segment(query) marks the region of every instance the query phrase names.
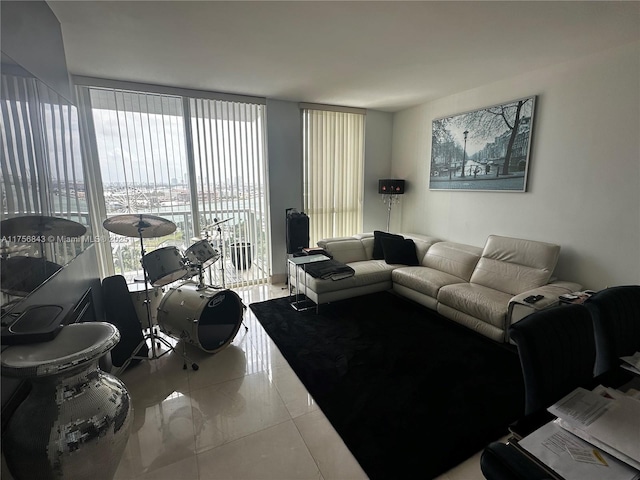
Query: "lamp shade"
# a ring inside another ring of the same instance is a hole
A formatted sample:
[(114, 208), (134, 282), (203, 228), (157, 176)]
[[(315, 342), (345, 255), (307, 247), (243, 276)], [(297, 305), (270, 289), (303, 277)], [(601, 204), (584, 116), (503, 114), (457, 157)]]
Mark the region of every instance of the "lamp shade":
[(405, 180), (395, 179), (380, 179), (379, 182), (378, 194), (404, 194), (405, 188)]

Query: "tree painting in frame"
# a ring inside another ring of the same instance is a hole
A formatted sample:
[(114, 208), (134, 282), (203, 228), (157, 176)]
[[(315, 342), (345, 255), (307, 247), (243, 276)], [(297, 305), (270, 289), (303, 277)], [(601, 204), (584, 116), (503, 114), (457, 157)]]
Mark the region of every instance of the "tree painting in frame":
[(526, 188), (532, 130), (536, 96), (525, 98), (449, 117), (434, 120), (432, 124), (432, 142), (430, 176), (430, 190), (460, 190), (525, 192)]

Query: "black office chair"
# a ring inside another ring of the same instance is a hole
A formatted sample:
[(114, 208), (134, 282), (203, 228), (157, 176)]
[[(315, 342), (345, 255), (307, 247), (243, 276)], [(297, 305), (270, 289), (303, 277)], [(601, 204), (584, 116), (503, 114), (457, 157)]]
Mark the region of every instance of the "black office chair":
[(540, 467), (510, 446), (499, 442), (492, 442), (483, 451), (480, 461), (481, 470), (484, 476), (488, 480), (551, 480), (553, 477)]
[(582, 305), (567, 305), (554, 307), (533, 313), (510, 327), (509, 332), (511, 337), (517, 345), (525, 386), (525, 414), (529, 415), (545, 409), (579, 386), (588, 386), (592, 383), (596, 353), (593, 324), (588, 309)]
[(619, 357), (630, 355), (640, 350), (640, 286), (636, 285), (610, 287), (598, 292), (584, 303), (591, 314), (594, 327), (596, 347), (596, 361), (595, 374), (599, 375), (616, 369), (620, 365)]
[[(119, 342), (111, 351), (111, 359), (114, 367), (120, 367), (126, 362), (143, 340), (142, 327), (124, 277), (119, 275), (103, 278), (102, 287), (105, 310), (105, 320), (118, 328), (121, 337)], [(142, 345), (136, 355), (145, 357), (148, 353), (147, 345)], [(135, 365), (141, 361), (135, 358), (129, 365)]]

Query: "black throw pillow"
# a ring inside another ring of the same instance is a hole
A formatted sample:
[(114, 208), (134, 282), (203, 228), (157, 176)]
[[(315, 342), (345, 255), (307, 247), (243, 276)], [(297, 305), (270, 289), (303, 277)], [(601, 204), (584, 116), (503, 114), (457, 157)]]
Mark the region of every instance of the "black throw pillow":
[(381, 241), (384, 253), (384, 259), (387, 264), (399, 264), (411, 266), (418, 266), (419, 262), (417, 257), (415, 245), (414, 241), (410, 239), (383, 237)]
[(374, 245), (373, 249), (372, 258), (380, 260), (385, 259), (384, 253), (382, 245), (382, 238), (388, 238), (405, 239), (401, 235), (391, 234), (386, 232), (378, 231), (374, 231)]

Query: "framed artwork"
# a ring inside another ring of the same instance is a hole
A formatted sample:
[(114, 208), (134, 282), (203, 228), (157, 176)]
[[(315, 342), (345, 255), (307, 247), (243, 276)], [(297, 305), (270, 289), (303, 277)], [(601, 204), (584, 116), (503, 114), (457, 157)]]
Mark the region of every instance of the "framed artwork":
[(432, 122), (432, 140), (429, 190), (462, 190), (526, 192), (535, 102), (536, 97), (532, 96), (453, 116), (436, 119)]

